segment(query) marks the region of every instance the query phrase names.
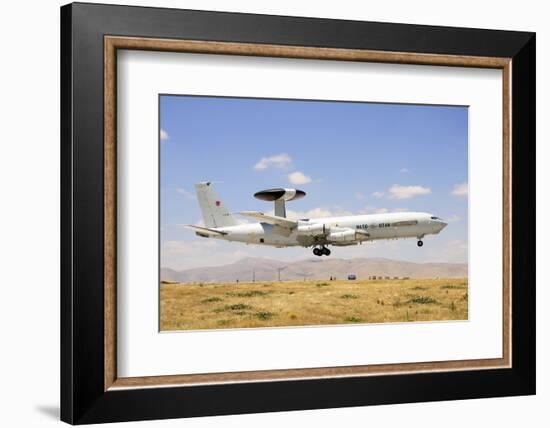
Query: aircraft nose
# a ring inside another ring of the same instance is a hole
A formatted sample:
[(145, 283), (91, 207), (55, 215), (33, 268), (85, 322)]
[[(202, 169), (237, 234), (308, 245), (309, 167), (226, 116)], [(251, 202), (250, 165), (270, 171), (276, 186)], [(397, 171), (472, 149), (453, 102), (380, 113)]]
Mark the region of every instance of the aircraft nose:
[(443, 221), (441, 221), (440, 224), (440, 230), (443, 230), (447, 225), (447, 223)]

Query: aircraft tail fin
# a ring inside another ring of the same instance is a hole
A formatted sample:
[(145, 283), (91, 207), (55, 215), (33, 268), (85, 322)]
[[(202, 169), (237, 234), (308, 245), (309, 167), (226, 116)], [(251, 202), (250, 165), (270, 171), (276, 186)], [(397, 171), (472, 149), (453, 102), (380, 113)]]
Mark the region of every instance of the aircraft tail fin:
[(225, 206), (213, 188), (211, 182), (202, 182), (195, 184), (198, 202), (202, 212), (205, 225), (208, 228), (212, 228), (237, 225), (238, 223)]

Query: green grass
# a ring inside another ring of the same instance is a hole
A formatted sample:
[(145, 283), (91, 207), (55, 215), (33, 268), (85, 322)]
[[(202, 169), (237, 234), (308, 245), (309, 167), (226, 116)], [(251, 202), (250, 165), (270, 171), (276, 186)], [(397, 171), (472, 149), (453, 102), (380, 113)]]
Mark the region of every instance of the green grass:
[(344, 294), (340, 296), (340, 298), (345, 299), (357, 299), (358, 297), (357, 295), (351, 294)]
[(225, 296), (234, 297), (256, 297), (265, 296), (269, 294), (269, 292), (257, 290), (250, 290), (252, 291), (240, 292), (230, 292), (224, 293), (227, 295)]
[(261, 320), (269, 320), (275, 316), (275, 313), (265, 311), (255, 312), (254, 316)]
[(344, 321), (350, 323), (361, 323), (362, 321), (362, 319), (358, 317), (352, 316), (344, 318)]
[(211, 297), (209, 298), (208, 298), (201, 300), (201, 303), (211, 303), (223, 301), (222, 300), (220, 297)]
[(434, 299), (430, 297), (424, 296), (418, 296), (420, 297), (415, 297), (409, 300), (408, 303), (421, 304), (434, 304), (438, 302)]
[(241, 303), (237, 303), (239, 304), (227, 305), (223, 308), (226, 310), (236, 311), (241, 310), (248, 310), (253, 308), (249, 305)]

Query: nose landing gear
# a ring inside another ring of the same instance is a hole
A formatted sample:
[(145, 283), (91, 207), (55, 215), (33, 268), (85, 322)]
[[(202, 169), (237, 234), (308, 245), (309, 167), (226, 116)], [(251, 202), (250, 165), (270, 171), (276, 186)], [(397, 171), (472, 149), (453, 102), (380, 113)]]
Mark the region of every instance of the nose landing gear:
[(424, 246), (423, 245), (423, 241), (422, 240), (418, 240), (417, 242), (417, 246), (420, 247)]
[(318, 246), (320, 247), (315, 247), (313, 250), (313, 254), (317, 256), (321, 256), (324, 255), (328, 256), (332, 253), (331, 252), (327, 247), (323, 246)]

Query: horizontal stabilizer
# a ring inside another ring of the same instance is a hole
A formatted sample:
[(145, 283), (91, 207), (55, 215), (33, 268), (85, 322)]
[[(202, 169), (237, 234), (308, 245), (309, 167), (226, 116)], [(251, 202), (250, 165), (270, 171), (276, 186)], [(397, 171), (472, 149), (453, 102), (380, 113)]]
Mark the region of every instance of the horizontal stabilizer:
[(177, 226), (182, 226), (195, 231), (196, 232), (203, 235), (214, 236), (218, 236), (227, 235), (227, 232), (220, 231), (215, 229), (198, 226), (194, 225), (186, 224), (182, 224)]
[(282, 227), (284, 228), (291, 229), (296, 228), (298, 223), (297, 222), (283, 217), (275, 216), (268, 215), (258, 211), (244, 211), (237, 214), (253, 218), (261, 222)]

